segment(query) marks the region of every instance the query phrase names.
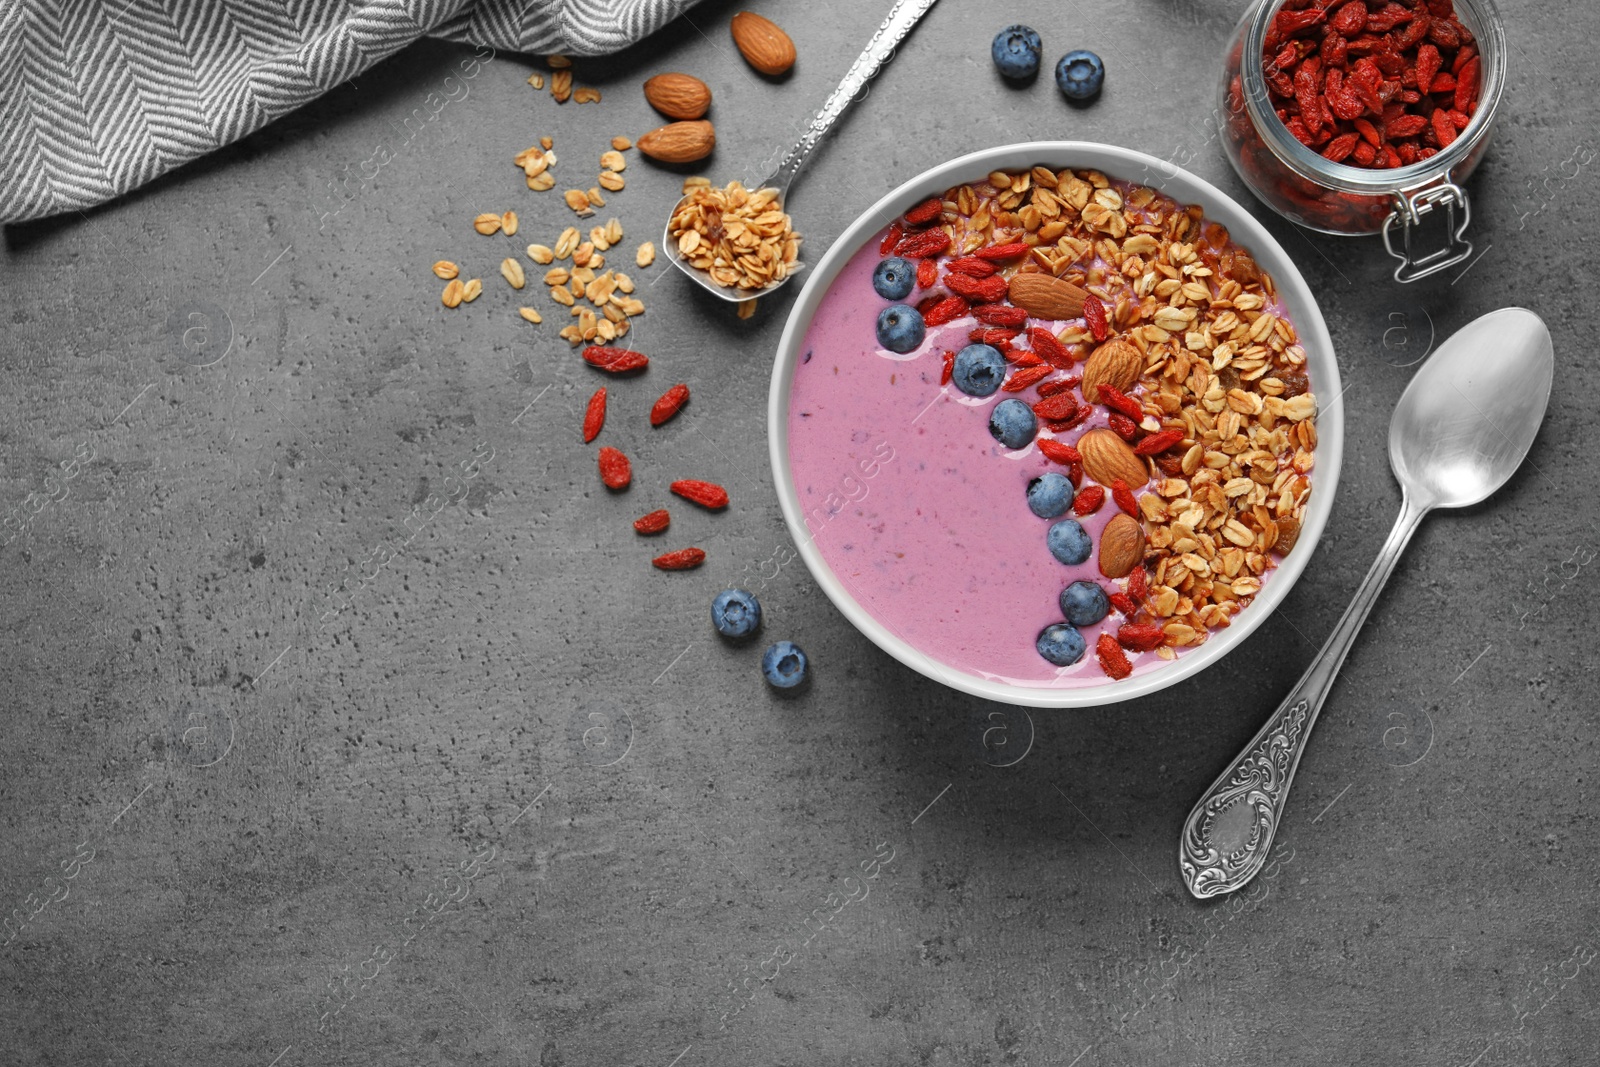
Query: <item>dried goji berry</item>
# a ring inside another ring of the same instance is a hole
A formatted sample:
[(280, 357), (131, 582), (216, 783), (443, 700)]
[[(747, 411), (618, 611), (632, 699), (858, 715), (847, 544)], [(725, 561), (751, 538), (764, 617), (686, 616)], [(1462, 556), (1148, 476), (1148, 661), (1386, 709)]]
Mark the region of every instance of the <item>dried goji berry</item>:
[(1428, 34), (1429, 39), (1439, 47), (1453, 50), (1460, 48), (1461, 42), (1455, 23), (1447, 19), (1435, 19), (1430, 24)]
[(921, 258), (937, 256), (946, 251), (950, 244), (950, 235), (943, 228), (933, 228), (908, 235), (899, 242), (895, 249), (895, 254), (907, 258)]
[(920, 203), (909, 210), (904, 214), (904, 222), (911, 226), (922, 226), (934, 221), (939, 218), (943, 210), (943, 204), (942, 197), (934, 196)]
[(936, 292), (925, 295), (919, 300), (915, 306), (916, 310), (921, 314), (925, 316), (942, 301), (948, 298)]
[(1184, 437), (1184, 432), (1176, 429), (1168, 429), (1149, 435), (1135, 445), (1134, 450), (1135, 454), (1153, 456), (1165, 451), (1179, 443)]
[(599, 387), (591, 397), (587, 404), (582, 426), (583, 439), (585, 443), (591, 442), (599, 433), (604, 425), (606, 410), (607, 390), (603, 387)]
[(658, 509), (636, 519), (633, 523), (633, 527), (638, 533), (648, 535), (659, 533), (667, 529), (670, 524), (670, 515), (666, 509)]
[(603, 484), (614, 491), (626, 488), (631, 483), (631, 463), (621, 451), (609, 446), (600, 448), (598, 456), (598, 465)]
[(703, 563), (706, 557), (704, 550), (696, 547), (690, 547), (666, 553), (652, 560), (653, 565), (659, 569), (672, 571), (691, 569)]
[(1329, 33), (1323, 39), (1318, 51), (1324, 69), (1344, 67), (1348, 60), (1348, 42), (1346, 38), (1336, 33)]
[(953, 368), (956, 356), (955, 351), (946, 351), (944, 355), (940, 381), (941, 386), (949, 384), (952, 378), (953, 372)]
[(1077, 375), (1066, 378), (1049, 381), (1039, 386), (1038, 392), (1041, 397), (1049, 397), (1068, 392), (1077, 386), (1081, 380)]
[(1135, 518), (1140, 518), (1141, 514), (1134, 495), (1123, 479), (1115, 479), (1111, 487), (1111, 495), (1113, 500), (1122, 510)]
[(1034, 351), (1054, 365), (1060, 367), (1070, 366), (1073, 361), (1071, 353), (1052, 332), (1042, 327), (1030, 327), (1028, 331), (1028, 337)]
[(1275, 16), (1273, 26), (1281, 38), (1288, 38), (1304, 32), (1322, 23), (1326, 17), (1326, 12), (1320, 8), (1313, 8), (1306, 10), (1282, 10)]
[(1078, 412), (1079, 406), (1076, 396), (1070, 393), (1062, 393), (1039, 400), (1032, 405), (1032, 409), (1039, 418), (1054, 421), (1069, 419)]
[(1073, 462), (1068, 465), (1068, 473), (1067, 475), (1075, 490), (1081, 486), (1083, 479), (1083, 468), (1081, 462)]
[(880, 256), (886, 256), (890, 255), (903, 236), (904, 230), (902, 223), (897, 219), (889, 228), (879, 247)]
[(1438, 109), (1433, 112), (1432, 123), (1432, 128), (1437, 138), (1440, 147), (1448, 147), (1455, 139), (1458, 132), (1447, 111), (1443, 109)]
[(1370, 145), (1375, 147), (1381, 143), (1380, 135), (1372, 123), (1364, 118), (1357, 118), (1353, 123), (1357, 133)]
[(1080, 517), (1092, 514), (1102, 506), (1105, 498), (1105, 490), (1096, 484), (1082, 488), (1077, 494), (1073, 503), (1073, 512)]
[(1329, 20), (1330, 28), (1342, 36), (1349, 37), (1362, 33), (1367, 21), (1367, 8), (1363, 0), (1350, 0), (1339, 8)]
[(1113, 412), (1108, 419), (1109, 427), (1123, 440), (1131, 443), (1136, 437), (1138, 433), (1138, 425), (1131, 419), (1119, 412)]
[(938, 264), (936, 259), (926, 258), (919, 261), (916, 273), (916, 284), (923, 289), (930, 289), (936, 284), (938, 276)]
[(1415, 68), (1415, 77), (1416, 89), (1422, 93), (1433, 92), (1432, 83), (1442, 66), (1442, 59), (1437, 47), (1432, 44), (1423, 44), (1418, 49)]
[(1340, 135), (1332, 139), (1322, 151), (1322, 156), (1332, 162), (1341, 162), (1351, 154), (1360, 138), (1358, 134), (1353, 132)]
[(1131, 618), (1137, 613), (1137, 608), (1134, 602), (1125, 592), (1116, 591), (1108, 594), (1108, 599), (1112, 607), (1125, 617)]
[(1356, 146), (1351, 158), (1355, 159), (1361, 166), (1367, 166), (1374, 162), (1377, 154), (1375, 147), (1371, 144), (1364, 141)]
[(960, 296), (950, 296), (939, 300), (923, 313), (925, 326), (938, 326), (949, 322), (966, 314), (968, 310), (968, 302)]
[[(1044, 361), (1034, 353), (1024, 349), (1015, 349), (1008, 346), (1002, 351), (1007, 360), (1020, 367), (1027, 367), (1032, 368), (1046, 366)], [(1047, 371), (1054, 371), (1054, 367), (1046, 367)]]
[(1456, 83), (1453, 101), (1455, 110), (1463, 111), (1478, 98), (1478, 76), (1480, 68), (1479, 56), (1474, 55), (1455, 73)]
[(969, 334), (969, 340), (974, 343), (987, 344), (998, 347), (1003, 345), (1018, 336), (1020, 330), (1012, 328), (991, 327), (974, 329)]
[[(1128, 677), (1132, 672), (1132, 666), (1125, 653), (1114, 637), (1109, 633), (1101, 633), (1097, 641), (1096, 651), (1099, 662), (1104, 672), (1115, 681)], [(1285, 14), (1292, 14), (1287, 12), (1279, 14), (1279, 19)]]
[(1127, 396), (1115, 387), (1108, 384), (1101, 384), (1099, 388), (1100, 402), (1115, 411), (1125, 416), (1136, 423), (1142, 420), (1143, 412), (1138, 402)]
[(1004, 278), (997, 276), (979, 279), (969, 275), (957, 273), (945, 275), (945, 284), (952, 292), (968, 298), (976, 303), (987, 304), (995, 303), (1004, 299), (1008, 290), (1008, 284)]
[(1118, 643), (1129, 650), (1143, 652), (1152, 651), (1164, 642), (1165, 636), (1162, 627), (1153, 623), (1129, 623), (1119, 626), (1117, 633)]
[(1389, 140), (1393, 141), (1415, 136), (1428, 127), (1428, 120), (1418, 115), (1402, 114), (1384, 123), (1384, 134)]
[(673, 386), (654, 403), (649, 416), (652, 426), (660, 426), (675, 416), (690, 397), (689, 389), (686, 384), (679, 383)]
[(987, 260), (1001, 260), (1010, 259), (1025, 254), (1029, 247), (1026, 243), (1017, 242), (1000, 245), (993, 245), (978, 249), (972, 255)]
[(1099, 299), (1091, 294), (1085, 297), (1083, 305), (1083, 316), (1092, 336), (1095, 341), (1105, 341), (1108, 335), (1108, 331), (1105, 308)]
[(719, 510), (728, 506), (729, 498), (727, 491), (722, 487), (713, 483), (690, 479), (671, 482), (669, 487), (672, 492), (692, 502), (708, 509)]
[(1142, 602), (1148, 595), (1147, 577), (1143, 566), (1136, 566), (1134, 570), (1128, 575), (1127, 594), (1137, 602)]
[(1027, 314), (1025, 310), (1019, 307), (994, 303), (975, 306), (971, 312), (979, 321), (994, 325), (1020, 327), (1026, 322)]
[(642, 369), (648, 365), (648, 357), (638, 352), (625, 349), (606, 346), (589, 346), (583, 350), (582, 357), (586, 363), (599, 369), (616, 374)]
[(1065, 464), (1082, 461), (1076, 448), (1052, 438), (1041, 437), (1037, 441), (1038, 448), (1045, 457), (1056, 463)]
[(1019, 392), (1038, 382), (1053, 372), (1054, 368), (1047, 366), (1024, 367), (1016, 371), (1008, 377), (1001, 387), (1002, 391)]
[(945, 264), (946, 270), (950, 272), (966, 274), (980, 278), (988, 277), (994, 275), (998, 269), (993, 262), (974, 256), (964, 256), (949, 261)]

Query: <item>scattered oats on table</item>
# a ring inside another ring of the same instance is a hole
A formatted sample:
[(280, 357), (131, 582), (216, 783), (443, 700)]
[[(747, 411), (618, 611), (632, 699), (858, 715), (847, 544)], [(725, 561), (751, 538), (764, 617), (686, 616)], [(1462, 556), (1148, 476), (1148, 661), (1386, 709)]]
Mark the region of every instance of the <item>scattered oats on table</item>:
[(461, 301), (465, 303), (469, 303), (475, 300), (482, 292), (482, 285), (479, 279), (475, 278), (467, 281), (463, 288), (461, 296)]
[(542, 323), (542, 317), (537, 310), (531, 307), (523, 306), (518, 309), (519, 315), (525, 320), (534, 324)]
[(545, 86), (545, 80), (544, 75), (538, 72), (533, 72), (526, 82), (536, 90), (542, 90)]
[(575, 103), (581, 104), (601, 102), (602, 96), (600, 90), (589, 87), (578, 87), (573, 92), (572, 98)]
[(464, 285), (458, 277), (449, 281), (442, 292), (441, 300), (445, 307), (453, 309), (459, 306), (463, 299)]
[(626, 136), (619, 135), (612, 138), (610, 143), (613, 149), (617, 151), (626, 151), (632, 147), (632, 141)]
[(459, 269), (455, 263), (447, 260), (441, 260), (432, 265), (432, 272), (439, 278), (447, 281), (456, 278), (459, 273)]
[(640, 244), (635, 255), (636, 265), (642, 268), (649, 267), (655, 260), (655, 247), (653, 242), (647, 241)]
[(508, 257), (501, 262), (500, 271), (507, 282), (515, 289), (519, 290), (525, 287), (526, 280), (524, 271), (519, 261), (514, 258)]
[(481, 235), (493, 235), (501, 230), (502, 222), (501, 216), (493, 213), (483, 213), (475, 217), (473, 225), (475, 230)]
[(551, 90), (553, 98), (559, 103), (563, 104), (572, 96), (572, 74), (570, 69), (558, 69), (553, 72), (551, 80)]

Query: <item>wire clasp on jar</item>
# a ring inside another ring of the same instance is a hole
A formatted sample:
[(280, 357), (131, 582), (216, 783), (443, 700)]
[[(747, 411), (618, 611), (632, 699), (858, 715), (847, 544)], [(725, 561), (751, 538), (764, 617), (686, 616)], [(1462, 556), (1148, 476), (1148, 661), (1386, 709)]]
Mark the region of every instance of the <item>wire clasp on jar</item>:
[[(1401, 261), (1394, 273), (1396, 282), (1407, 283), (1435, 274), (1467, 259), (1473, 254), (1473, 243), (1464, 236), (1471, 219), (1468, 197), (1462, 188), (1447, 179), (1441, 179), (1436, 183), (1410, 193), (1395, 192), (1396, 207), (1383, 222), (1382, 236), (1388, 254)], [(1441, 205), (1445, 210), (1449, 240), (1445, 246), (1420, 257), (1413, 252), (1413, 230), (1420, 227), (1423, 217)], [(1402, 231), (1401, 249), (1396, 249), (1392, 229), (1398, 222)]]

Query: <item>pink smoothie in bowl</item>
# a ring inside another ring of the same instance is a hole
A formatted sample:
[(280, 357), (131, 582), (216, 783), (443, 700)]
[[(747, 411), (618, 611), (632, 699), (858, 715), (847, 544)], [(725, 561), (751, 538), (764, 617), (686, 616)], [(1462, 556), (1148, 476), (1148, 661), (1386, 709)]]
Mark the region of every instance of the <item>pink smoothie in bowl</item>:
[[(941, 681), (977, 695), (1039, 706), (1092, 705), (1152, 691), (1199, 669), (1265, 617), (1303, 565), (1326, 518), (1341, 438), (1338, 420), (1306, 414), (1338, 378), (1316, 306), (1281, 250), (1242, 212), (1217, 218), (1220, 193), (1151, 159), (1104, 146), (1030, 145), (984, 153), (986, 160), (946, 165), (893, 195), (842, 238), (810, 280), (783, 339), (773, 397), (774, 456), (786, 518), (819, 584), (858, 626), (899, 659)], [(1143, 579), (1102, 570), (1101, 541), (1106, 524), (1124, 513), (1108, 490), (1101, 505), (1041, 518), (1027, 504), (1028, 483), (1050, 471), (1073, 478), (1086, 505), (1107, 467), (1072, 462), (1062, 450), (1091, 430), (1128, 453), (1146, 441), (1148, 481), (1128, 500), (1144, 536)], [(980, 248), (993, 255), (993, 279), (1037, 271), (1073, 283), (1103, 302), (1109, 322), (1055, 318), (1013, 305), (999, 283), (973, 296), (960, 277)], [(894, 301), (875, 292), (871, 275), (897, 237), (910, 262), (932, 261), (933, 276), (899, 300), (932, 318), (922, 342), (903, 354), (879, 345), (877, 315)], [(1059, 594), (1075, 580), (1098, 584), (1114, 605), (1102, 619), (1076, 627), (1087, 650), (1070, 666), (1052, 664), (1035, 646), (1042, 630), (1065, 622)], [(1135, 368), (1124, 389), (1143, 410), (1137, 424), (1081, 392), (1086, 366), (1110, 366), (1096, 351), (1116, 339), (1131, 341)], [(1037, 419), (1036, 439), (1012, 449), (991, 436), (988, 416), (1004, 399), (1038, 405), (1041, 388), (1077, 399), (1077, 415)], [(980, 339), (1004, 354), (1010, 389), (970, 396), (947, 379), (948, 357)], [(1061, 520), (1076, 519), (1095, 546), (1083, 563), (1063, 564), (1046, 546), (1046, 531)], [(1056, 214), (1021, 218), (990, 171), (1025, 173), (1036, 164), (1045, 182), (1020, 199)], [(946, 210), (921, 226), (887, 221), (942, 193)], [(1095, 181), (1087, 204), (1049, 193), (1083, 188), (1062, 178), (1069, 162)], [(1195, 202), (1206, 217), (1159, 233), (1151, 225)], [(924, 255), (928, 230), (949, 233), (954, 246)], [(1021, 241), (1041, 249), (1007, 257), (1001, 247)], [(951, 308), (952, 287), (968, 295)], [(1279, 535), (1295, 552), (1274, 551)], [(1059, 344), (1028, 332), (1043, 327)]]

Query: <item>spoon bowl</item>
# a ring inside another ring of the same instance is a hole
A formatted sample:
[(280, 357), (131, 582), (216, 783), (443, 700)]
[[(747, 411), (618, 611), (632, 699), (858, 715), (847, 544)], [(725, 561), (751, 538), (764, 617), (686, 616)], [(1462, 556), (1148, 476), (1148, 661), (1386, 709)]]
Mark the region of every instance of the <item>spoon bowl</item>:
[[(785, 155), (774, 173), (750, 189), (775, 188), (778, 192), (776, 207), (787, 212), (789, 190), (797, 176), (827, 132), (869, 81), (893, 55), (895, 48), (936, 0), (897, 0), (878, 29), (796, 143)], [(681, 256), (671, 230), (671, 221), (686, 200), (686, 195), (676, 203), (668, 215), (661, 249), (671, 263), (717, 297), (729, 302), (740, 303), (774, 293), (804, 267), (798, 263), (786, 276), (759, 289), (744, 289), (720, 285), (705, 271), (695, 267)]]
[(1416, 374), (1397, 405), (1389, 435), (1390, 462), (1397, 479), (1418, 502), (1433, 507), (1459, 508), (1481, 502), (1503, 485), (1519, 467), (1538, 431), (1553, 381), (1554, 363), (1552, 336), (1540, 318), (1526, 309), (1513, 307), (1488, 313), (1450, 337)]
[(1292, 691), (1236, 760), (1217, 778), (1186, 819), (1179, 852), (1180, 870), (1192, 895), (1205, 898), (1232, 892), (1249, 883), (1264, 866), (1287, 801), (1288, 791), (1323, 702), (1364, 621), (1421, 519), (1435, 507), (1464, 507), (1482, 501), (1506, 483), (1521, 465), (1542, 423), (1553, 379), (1553, 344), (1543, 321), (1525, 308), (1507, 308), (1481, 316), (1454, 334), (1423, 364), (1400, 399), (1392, 419), (1389, 439), (1391, 465), (1403, 491), (1401, 514), (1342, 619)]

